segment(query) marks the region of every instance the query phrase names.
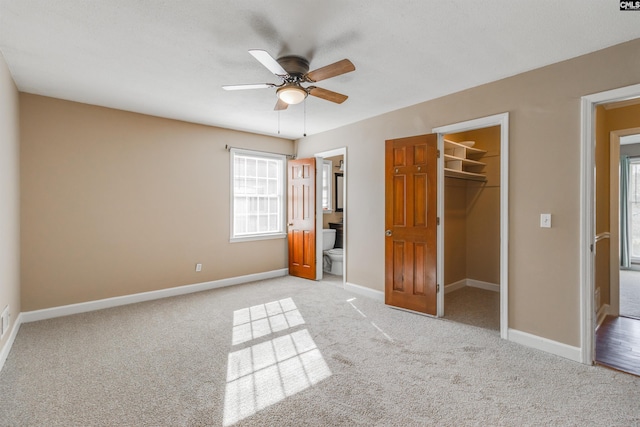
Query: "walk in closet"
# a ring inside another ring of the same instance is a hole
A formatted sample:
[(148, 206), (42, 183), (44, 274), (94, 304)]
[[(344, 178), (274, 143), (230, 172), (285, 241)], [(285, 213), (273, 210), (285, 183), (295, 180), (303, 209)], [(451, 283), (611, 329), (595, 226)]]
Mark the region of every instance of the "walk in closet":
[(491, 329), (500, 330), (500, 303), (499, 299), (500, 271), (500, 125), (475, 130), (445, 135), (444, 148), (444, 209), (445, 213), (444, 244), (445, 318), (468, 323)]

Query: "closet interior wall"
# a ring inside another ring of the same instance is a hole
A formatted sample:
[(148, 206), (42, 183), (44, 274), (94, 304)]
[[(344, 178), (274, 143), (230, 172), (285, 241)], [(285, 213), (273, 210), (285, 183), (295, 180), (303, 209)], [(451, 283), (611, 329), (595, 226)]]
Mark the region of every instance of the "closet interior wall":
[(482, 170), (486, 175), (486, 181), (474, 181), (456, 178), (445, 177), (445, 186), (444, 274), (445, 286), (471, 280), (499, 286), (500, 282), (500, 126), (486, 128), (446, 135), (445, 139), (456, 142), (467, 141), (475, 141), (474, 147), (487, 151), (479, 160), (487, 164)]

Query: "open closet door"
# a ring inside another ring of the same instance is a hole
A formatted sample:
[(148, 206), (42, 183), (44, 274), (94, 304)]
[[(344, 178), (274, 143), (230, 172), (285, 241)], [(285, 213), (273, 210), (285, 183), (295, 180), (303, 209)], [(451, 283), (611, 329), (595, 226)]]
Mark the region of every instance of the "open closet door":
[(315, 222), (316, 216), (315, 208), (316, 162), (315, 158), (290, 160), (287, 167), (287, 190), (288, 256), (289, 275), (315, 280), (316, 276), (316, 226)]
[(415, 137), (386, 140), (385, 152), (385, 304), (392, 306), (435, 316), (437, 312), (437, 278), (436, 274), (437, 220), (437, 133)]

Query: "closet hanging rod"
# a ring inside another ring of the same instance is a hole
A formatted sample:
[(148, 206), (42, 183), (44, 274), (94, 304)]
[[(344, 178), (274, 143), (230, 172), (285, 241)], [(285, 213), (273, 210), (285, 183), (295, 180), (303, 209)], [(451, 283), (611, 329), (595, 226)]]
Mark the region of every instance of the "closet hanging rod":
[(287, 154), (270, 152), (261, 150), (249, 149), (240, 147), (236, 147), (228, 145), (225, 145), (225, 150), (229, 151), (232, 149), (236, 149), (250, 151), (261, 153), (270, 154), (281, 155), (291, 159), (295, 159), (297, 155), (293, 154)]

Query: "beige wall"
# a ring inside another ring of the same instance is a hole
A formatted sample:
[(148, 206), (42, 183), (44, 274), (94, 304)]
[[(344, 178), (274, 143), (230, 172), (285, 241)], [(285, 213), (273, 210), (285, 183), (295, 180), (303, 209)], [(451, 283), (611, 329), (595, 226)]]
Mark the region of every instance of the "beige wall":
[[(349, 152), (348, 183), (349, 210), (346, 278), (348, 282), (384, 291), (384, 141), (388, 139), (428, 133), (436, 127), (504, 112), (510, 112), (509, 193), (509, 327), (573, 346), (580, 346), (580, 285), (579, 281), (580, 235), (580, 98), (585, 95), (640, 83), (640, 39), (587, 55), (389, 113), (305, 139), (297, 145), (300, 156), (346, 146)], [(539, 227), (539, 213), (553, 213), (553, 227), (545, 230)]]
[(445, 183), (444, 188), (445, 194), (444, 199), (445, 203), (444, 210), (445, 219), (444, 224), (444, 285), (446, 286), (468, 278), (467, 267), (467, 181), (451, 178), (445, 178)]
[[(230, 221), (229, 158), (225, 145), (285, 153), (293, 153), (292, 141), (170, 120), (27, 94), (20, 94), (22, 229), (22, 310), (27, 311), (286, 268), (286, 239), (229, 243), (229, 225)], [(195, 263), (203, 263), (203, 272), (195, 273)]]
[[(476, 141), (474, 146), (488, 152), (479, 160), (486, 163), (484, 170), (487, 178), (487, 182), (465, 181), (465, 224), (466, 230), (465, 241), (459, 243), (464, 245), (466, 264), (466, 278), (477, 280), (494, 284), (500, 284), (500, 126), (494, 126), (451, 135), (447, 135), (447, 139), (454, 141)], [(450, 226), (445, 221), (445, 229)]]
[[(18, 93), (3, 56), (0, 52), (0, 313), (8, 304), (10, 312), (10, 330), (12, 330), (21, 310), (20, 299), (19, 255), (20, 251), (19, 232), (20, 228), (19, 217), (19, 142)], [(10, 334), (8, 331), (0, 342), (0, 350), (5, 344)]]
[(449, 178), (445, 178), (445, 215), (444, 246), (445, 250), (444, 263), (444, 284), (448, 285), (464, 279), (472, 279), (495, 284), (500, 284), (500, 126), (493, 126), (486, 128), (453, 134), (445, 135), (446, 139), (453, 141), (475, 141), (474, 147), (488, 151), (479, 160), (487, 164), (483, 170), (487, 177), (487, 182), (482, 182)]

